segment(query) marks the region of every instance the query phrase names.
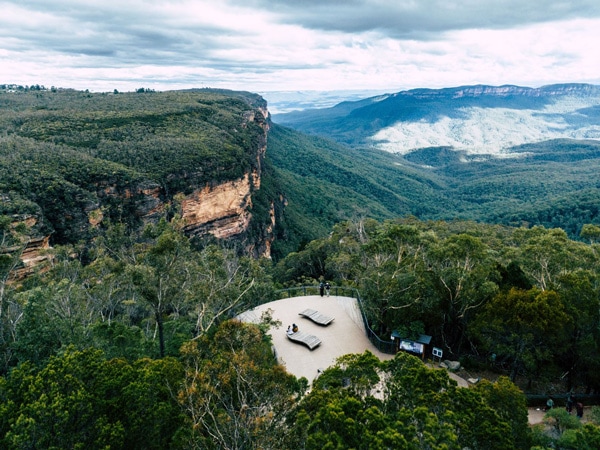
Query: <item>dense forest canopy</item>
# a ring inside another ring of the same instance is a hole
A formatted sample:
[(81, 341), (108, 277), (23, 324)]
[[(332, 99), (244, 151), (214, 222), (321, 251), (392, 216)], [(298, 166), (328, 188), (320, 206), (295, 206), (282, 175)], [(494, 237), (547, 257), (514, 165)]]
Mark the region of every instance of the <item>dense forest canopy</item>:
[(518, 228), (461, 221), (445, 222), (421, 222), (413, 218), (381, 222), (370, 220), (338, 224), (328, 238), (311, 242), (303, 251), (291, 254), (275, 267), (275, 278), (285, 283), (321, 277), (356, 286), (366, 298), (365, 307), (372, 328), (382, 336), (389, 336), (393, 330), (400, 330), (407, 336), (424, 332), (433, 336), (436, 345), (451, 353), (484, 364), (494, 355), (494, 363), (505, 368), (512, 380), (523, 375), (530, 383), (563, 375), (568, 390), (577, 384), (597, 390), (598, 334), (599, 293), (598, 226), (587, 225), (582, 236), (589, 239), (588, 243), (571, 240), (562, 229)]
[[(2, 371), (0, 421), (4, 448), (100, 445), (116, 448), (292, 448), (353, 447), (358, 448), (526, 448), (551, 438), (528, 427), (524, 391), (545, 394), (545, 386), (556, 382), (560, 393), (571, 390), (579, 394), (598, 390), (599, 332), (599, 227), (587, 224), (581, 237), (587, 242), (571, 241), (562, 230), (539, 227), (527, 229), (460, 221), (423, 222), (416, 219), (346, 221), (335, 226), (328, 237), (308, 243), (303, 251), (292, 253), (277, 264), (242, 257), (222, 246), (194, 246), (182, 232), (178, 218), (146, 227), (142, 234), (130, 234), (121, 224), (91, 242), (93, 259), (85, 265), (78, 258), (78, 247), (57, 247), (49, 270), (15, 284), (9, 281), (15, 262), (3, 251), (0, 309)], [(348, 355), (322, 374), (308, 394), (306, 380), (295, 380), (273, 357), (267, 332), (272, 322), (266, 315), (259, 327), (228, 320), (238, 312), (278, 298), (276, 288), (303, 283), (313, 284), (322, 279), (359, 289), (370, 326), (385, 339), (393, 328), (408, 338), (424, 332), (432, 334), (433, 342), (473, 371), (485, 368), (497, 375), (470, 388), (458, 388), (444, 371), (429, 369), (419, 360), (402, 352), (384, 364), (371, 354)], [(571, 423), (552, 439), (557, 448), (592, 448), (600, 427)], [(18, 247), (27, 225), (13, 226), (8, 218), (2, 220), (2, 249)], [(574, 440), (589, 447), (567, 446)]]
[[(529, 227), (539, 225), (549, 228), (561, 228), (573, 239), (578, 239), (584, 224), (600, 224), (600, 190), (596, 175), (600, 169), (600, 145), (597, 141), (563, 140), (548, 141), (511, 149), (520, 157), (499, 159), (471, 156), (449, 148), (419, 149), (403, 157), (369, 148), (347, 147), (319, 137), (311, 136), (273, 124), (270, 129), (267, 162), (273, 165), (278, 180), (285, 180), (281, 190), (290, 200), (283, 219), (291, 219), (289, 240), (299, 235), (304, 236), (295, 242), (306, 242), (320, 236), (310, 233), (310, 229), (322, 233), (340, 221), (362, 217), (386, 219), (411, 215), (423, 220), (472, 220), (487, 223)], [(299, 247), (280, 242), (286, 253)]]
[[(117, 448), (191, 448), (223, 448), (244, 442), (270, 449), (301, 445), (308, 448), (355, 443), (356, 448), (420, 447), (489, 448), (490, 436), (497, 436), (498, 448), (524, 448), (547, 435), (532, 433), (527, 426), (524, 392), (545, 394), (549, 383), (558, 386), (558, 394), (572, 390), (580, 395), (598, 390), (600, 285), (599, 228), (591, 224), (584, 228), (584, 242), (571, 240), (561, 229), (517, 228), (460, 221), (425, 222), (411, 219), (346, 221), (335, 226), (328, 237), (308, 243), (302, 251), (292, 253), (277, 264), (242, 257), (222, 246), (193, 246), (181, 231), (181, 223), (162, 221), (134, 235), (118, 224), (90, 243), (92, 260), (82, 265), (76, 247), (56, 247), (50, 269), (18, 283), (9, 282), (14, 260), (3, 251), (0, 298), (2, 370), (0, 423), (7, 447), (67, 445), (96, 441)], [(446, 373), (426, 368), (421, 361), (403, 354), (384, 364), (368, 354), (348, 356), (322, 374), (309, 394), (304, 380), (295, 380), (272, 357), (267, 331), (271, 322), (267, 315), (259, 327), (228, 320), (237, 313), (277, 298), (277, 288), (320, 281), (359, 288), (370, 327), (385, 339), (393, 329), (410, 338), (424, 332), (433, 336), (433, 342), (472, 371), (484, 368), (497, 376), (470, 389), (456, 387)], [(599, 430), (590, 424), (564, 432), (556, 442), (569, 438), (592, 442)], [(3, 219), (3, 248), (19, 246), (19, 235), (28, 231)], [(162, 436), (149, 445), (146, 429)], [(149, 416), (136, 412), (147, 408), (157, 411)], [(379, 396), (381, 380), (385, 380), (385, 397)], [(137, 447), (131, 433), (140, 435)]]

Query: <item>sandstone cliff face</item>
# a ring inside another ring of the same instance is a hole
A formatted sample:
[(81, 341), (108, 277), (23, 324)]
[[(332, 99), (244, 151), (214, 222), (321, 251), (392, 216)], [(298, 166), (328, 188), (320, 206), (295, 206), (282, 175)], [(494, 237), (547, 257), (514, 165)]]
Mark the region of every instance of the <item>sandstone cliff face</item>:
[(52, 256), (47, 251), (51, 248), (49, 244), (50, 236), (43, 236), (45, 237), (32, 238), (27, 244), (21, 255), (22, 266), (16, 269), (15, 274), (15, 278), (19, 280), (23, 279), (38, 270), (45, 271), (50, 267), (47, 263), (51, 262)]
[[(115, 96), (62, 92), (28, 96), (20, 95), (12, 99), (21, 111), (45, 111), (49, 114), (24, 114), (15, 119), (14, 108), (0, 107), (0, 117), (8, 120), (7, 139), (0, 140), (3, 151), (15, 153), (12, 162), (17, 170), (8, 169), (6, 173), (14, 173), (14, 179), (6, 180), (3, 186), (16, 187), (14, 193), (0, 191), (0, 214), (14, 220), (23, 236), (6, 241), (0, 248), (0, 253), (9, 254), (15, 265), (11, 273), (20, 278), (50, 265), (51, 246), (89, 241), (102, 233), (107, 223), (124, 223), (134, 228), (179, 214), (183, 217), (187, 234), (192, 237), (213, 236), (218, 239), (234, 241), (235, 247), (249, 255), (269, 257), (273, 232), (274, 211), (269, 211), (269, 198), (261, 191), (261, 178), (269, 128), (269, 115), (266, 101), (257, 94), (218, 90), (175, 91), (142, 96), (133, 93)], [(23, 167), (31, 168), (31, 178), (43, 173), (42, 179), (22, 180)]]
[[(47, 270), (52, 259), (52, 255), (47, 251), (51, 249), (50, 242), (50, 235), (42, 236), (32, 236), (27, 233), (25, 234), (19, 234), (17, 239), (20, 243), (12, 246), (0, 248), (0, 253), (11, 255), (18, 259), (21, 263), (15, 265), (10, 274), (9, 283), (20, 281), (37, 271), (43, 271)], [(33, 216), (26, 216), (14, 215), (11, 227), (13, 230), (19, 225), (24, 224), (30, 231), (35, 228), (38, 222), (37, 218)]]
[[(101, 202), (111, 199), (117, 198), (124, 202), (133, 202), (134, 206), (135, 214), (146, 221), (151, 221), (157, 219), (163, 214), (165, 207), (165, 203), (164, 194), (161, 187), (158, 183), (150, 181), (146, 181), (120, 191), (115, 185), (110, 184), (97, 185), (97, 195)], [(98, 219), (94, 223), (94, 218), (88, 213), (90, 223), (93, 227), (98, 224)]]
[[(181, 215), (185, 223), (184, 231), (190, 236), (200, 236), (211, 235), (218, 239), (239, 240), (247, 253), (256, 256), (270, 257), (270, 252), (275, 216), (273, 206), (271, 213), (271, 224), (266, 226), (259, 242), (247, 238), (247, 233), (253, 218), (251, 211), (253, 193), (260, 189), (263, 160), (267, 147), (267, 136), (269, 128), (269, 113), (265, 105), (256, 105), (242, 114), (239, 126), (241, 133), (251, 123), (258, 125), (263, 131), (253, 144), (256, 148), (250, 149), (255, 155), (254, 168), (240, 178), (219, 183), (211, 182), (185, 196), (181, 203)], [(124, 202), (132, 202), (135, 215), (144, 222), (152, 222), (159, 219), (171, 205), (172, 199), (157, 182), (147, 181), (121, 190), (109, 183), (97, 186), (97, 193), (100, 203), (119, 198)], [(88, 213), (90, 225), (95, 227), (103, 218), (100, 208)], [(196, 169), (191, 167), (190, 174)]]
[(240, 179), (223, 183), (215, 186), (208, 186), (195, 192), (184, 199), (182, 203), (182, 217), (186, 224), (184, 230), (191, 235), (200, 235), (208, 233), (220, 239), (227, 239), (240, 234), (247, 230), (250, 220), (252, 216), (248, 210), (252, 203), (251, 195), (253, 190), (260, 186), (260, 177), (255, 172)]
[[(235, 239), (244, 236), (247, 232), (253, 217), (250, 211), (252, 204), (252, 193), (260, 189), (262, 161), (266, 152), (267, 143), (268, 123), (268, 112), (266, 108), (257, 108), (245, 113), (243, 117), (242, 127), (246, 127), (249, 122), (256, 122), (263, 130), (263, 134), (257, 143), (256, 154), (256, 168), (251, 173), (247, 173), (241, 178), (217, 184), (209, 184), (187, 196), (182, 202), (182, 217), (185, 222), (184, 232), (192, 236), (200, 236), (209, 234), (219, 239)], [(273, 237), (273, 223), (264, 231), (264, 238), (262, 242), (244, 242), (246, 252), (255, 256), (270, 257), (271, 242)], [(273, 222), (275, 217), (273, 207), (271, 217)]]
[[(252, 217), (253, 196), (261, 187), (261, 173), (267, 146), (267, 135), (269, 128), (269, 114), (264, 100), (258, 99), (242, 112), (237, 123), (227, 132), (243, 134), (249, 127), (246, 152), (254, 160), (247, 171), (240, 178), (223, 181), (210, 181), (194, 189), (194, 174), (204, 174), (206, 167), (190, 167), (186, 173), (172, 174), (173, 178), (182, 177), (181, 185), (186, 191), (186, 196), (178, 203), (181, 207), (180, 213), (186, 224), (184, 230), (189, 236), (198, 237), (209, 235), (218, 239), (235, 240), (246, 253), (255, 256), (269, 257), (273, 232), (275, 213), (271, 211), (271, 217)], [(21, 248), (14, 250), (22, 253), (19, 276), (25, 276), (49, 259), (44, 252), (59, 234), (61, 238), (88, 239), (96, 235), (98, 228), (109, 219), (117, 221), (124, 219), (135, 225), (156, 221), (173, 213), (174, 197), (182, 193), (169, 191), (158, 181), (139, 177), (128, 182), (116, 177), (112, 179), (103, 179), (96, 182), (94, 190), (86, 197), (76, 200), (73, 207), (54, 212), (59, 221), (50, 222), (40, 215), (40, 223), (50, 224), (50, 235), (42, 235), (49, 231), (36, 232), (23, 252)], [(261, 215), (265, 214), (264, 198), (261, 202)], [(215, 180), (224, 178), (215, 172)], [(57, 233), (57, 225), (61, 226), (61, 233)]]

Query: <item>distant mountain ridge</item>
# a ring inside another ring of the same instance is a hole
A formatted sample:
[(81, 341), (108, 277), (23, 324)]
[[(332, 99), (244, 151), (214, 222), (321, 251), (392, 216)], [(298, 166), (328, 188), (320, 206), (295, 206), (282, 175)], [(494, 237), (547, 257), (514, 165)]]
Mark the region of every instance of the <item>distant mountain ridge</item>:
[(531, 97), (543, 97), (556, 95), (577, 94), (599, 95), (600, 91), (600, 86), (588, 84), (571, 83), (559, 84), (548, 85), (537, 88), (526, 87), (514, 85), (503, 85), (499, 86), (481, 85), (475, 85), (437, 89), (430, 89), (422, 88), (404, 91), (391, 95), (406, 95), (423, 98), (451, 94), (453, 98), (468, 97), (476, 97), (484, 95), (503, 97), (517, 95)]
[(549, 85), (536, 88), (509, 85), (497, 86), (479, 85), (437, 89), (415, 89), (377, 96), (357, 101), (343, 102), (331, 108), (272, 115), (274, 121), (307, 133), (325, 136), (352, 146), (368, 146), (394, 153), (406, 154), (420, 148), (437, 147), (449, 147), (473, 154), (485, 154), (505, 157), (517, 155), (509, 151), (511, 147), (557, 139), (600, 139), (600, 85), (570, 83)]

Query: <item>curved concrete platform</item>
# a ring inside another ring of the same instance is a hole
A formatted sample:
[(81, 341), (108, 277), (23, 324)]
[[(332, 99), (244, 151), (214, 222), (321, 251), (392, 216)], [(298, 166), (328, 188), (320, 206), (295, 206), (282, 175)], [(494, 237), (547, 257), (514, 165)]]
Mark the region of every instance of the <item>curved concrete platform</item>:
[[(270, 309), (273, 320), (280, 321), (282, 326), (271, 328), (269, 332), (279, 363), (286, 367), (287, 371), (299, 378), (304, 377), (311, 383), (319, 375), (319, 370), (323, 370), (334, 364), (337, 358), (346, 354), (363, 353), (367, 349), (382, 360), (392, 359), (394, 355), (383, 353), (376, 349), (367, 337), (356, 298), (338, 296), (322, 297), (315, 295), (288, 298), (264, 304), (238, 315), (238, 319), (246, 322), (259, 323), (262, 314)], [(300, 330), (316, 336), (322, 341), (320, 345), (312, 350), (286, 339), (286, 328), (294, 323), (298, 324)], [(312, 309), (335, 319), (326, 326), (319, 325), (298, 314), (307, 309)], [(467, 381), (449, 371), (448, 375), (462, 387), (468, 387)]]
[[(348, 297), (335, 296), (325, 297), (315, 296), (294, 297), (271, 302), (260, 306), (239, 315), (238, 319), (248, 322), (259, 323), (261, 316), (267, 309), (271, 310), (273, 319), (282, 323), (278, 328), (272, 327), (269, 332), (280, 364), (286, 367), (287, 371), (299, 378), (304, 376), (311, 383), (318, 376), (319, 370), (323, 370), (334, 364), (337, 358), (346, 354), (362, 353), (367, 349), (383, 360), (392, 359), (394, 355), (386, 354), (378, 351), (371, 343), (366, 335), (358, 307), (356, 299)], [(321, 340), (321, 344), (313, 350), (288, 340), (286, 336), (287, 327), (294, 323), (299, 326), (299, 330), (316, 336)], [(298, 314), (307, 309), (312, 309), (335, 319), (327, 326), (319, 325)]]
[[(285, 366), (289, 372), (299, 378), (304, 376), (311, 383), (319, 375), (319, 370), (323, 370), (334, 364), (338, 357), (352, 353), (362, 353), (367, 349), (383, 360), (393, 359), (394, 355), (386, 354), (378, 351), (367, 338), (356, 299), (338, 296), (324, 297), (311, 296), (287, 298), (262, 305), (239, 315), (238, 319), (246, 322), (259, 323), (262, 313), (268, 309), (272, 310), (272, 317), (283, 324), (277, 328), (272, 326), (270, 331), (279, 363)], [(295, 322), (302, 330), (318, 336), (323, 342), (312, 351), (287, 339), (286, 334), (287, 327)], [(336, 318), (328, 326), (317, 325), (310, 320), (299, 315), (307, 307)], [(528, 408), (529, 424), (542, 423), (544, 413), (540, 409)], [(461, 387), (469, 387), (468, 382), (454, 373), (447, 372)]]

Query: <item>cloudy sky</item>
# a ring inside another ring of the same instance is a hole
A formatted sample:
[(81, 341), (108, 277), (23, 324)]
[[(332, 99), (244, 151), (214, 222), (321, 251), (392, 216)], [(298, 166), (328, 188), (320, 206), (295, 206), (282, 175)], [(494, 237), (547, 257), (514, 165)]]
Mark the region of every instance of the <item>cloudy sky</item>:
[(217, 87), (260, 92), (283, 90), (350, 90), (369, 89), (391, 91), (420, 87), (446, 87), (469, 84), (515, 84), (535, 87), (560, 82), (583, 82), (600, 84), (600, 0), (209, 0), (0, 0), (0, 83), (33, 84), (100, 91), (127, 91), (142, 87), (164, 90), (197, 87)]

